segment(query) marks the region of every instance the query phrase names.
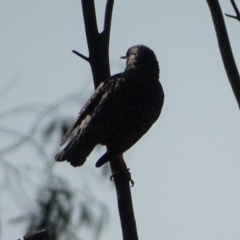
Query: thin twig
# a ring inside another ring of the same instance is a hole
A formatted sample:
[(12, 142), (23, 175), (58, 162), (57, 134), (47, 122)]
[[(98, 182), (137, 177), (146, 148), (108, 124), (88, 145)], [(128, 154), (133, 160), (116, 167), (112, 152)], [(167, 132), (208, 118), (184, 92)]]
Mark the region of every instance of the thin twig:
[(89, 58), (82, 54), (74, 50), (71, 51), (86, 61), (89, 62)]
[(234, 58), (229, 40), (228, 36), (227, 31), (220, 6), (218, 0), (207, 0), (212, 16), (213, 21), (217, 37), (218, 43), (220, 50), (225, 69), (230, 83), (236, 99), (239, 107), (240, 109), (240, 78), (239, 74)]
[(236, 15), (237, 16), (230, 15), (225, 13), (226, 16), (236, 19), (239, 21), (240, 21), (240, 13), (236, 4), (234, 0), (230, 0), (232, 5), (235, 11)]

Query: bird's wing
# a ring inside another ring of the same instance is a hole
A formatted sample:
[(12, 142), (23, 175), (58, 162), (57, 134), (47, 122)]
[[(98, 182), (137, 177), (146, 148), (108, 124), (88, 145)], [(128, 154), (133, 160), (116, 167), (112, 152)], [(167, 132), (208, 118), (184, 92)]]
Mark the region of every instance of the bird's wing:
[[(151, 89), (145, 89), (149, 87), (147, 86), (138, 89), (134, 89), (130, 90), (133, 94), (126, 94), (126, 100), (123, 95), (122, 103), (125, 102), (124, 106), (119, 106), (117, 118), (113, 122), (115, 123), (114, 128), (115, 134), (119, 137), (123, 139), (134, 138), (145, 133), (157, 119), (159, 117), (164, 99), (164, 95), (160, 83), (153, 88), (155, 88), (153, 92)], [(146, 92), (151, 92), (147, 95)], [(160, 91), (163, 94), (159, 94)]]
[(102, 98), (103, 93), (108, 87), (109, 80), (110, 81), (120, 78), (122, 74), (120, 73), (110, 77), (101, 83), (94, 93), (86, 103), (80, 111), (76, 120), (72, 126), (69, 129), (63, 138), (60, 144), (60, 146), (64, 144), (67, 140), (70, 135), (74, 130), (77, 126), (79, 126), (84, 118), (93, 111), (96, 106), (98, 105)]
[[(164, 95), (160, 83), (159, 86), (155, 86), (159, 89), (159, 94), (151, 94), (147, 96), (141, 94), (141, 89), (138, 89), (139, 98), (134, 98), (133, 94), (131, 97), (132, 102), (128, 104), (125, 104), (131, 100), (127, 99), (128, 101), (124, 100), (124, 95), (120, 103), (125, 103), (119, 107), (113, 115), (116, 116), (112, 121), (115, 138), (108, 144), (107, 151), (96, 163), (96, 168), (101, 166), (112, 158), (126, 151), (138, 141), (149, 129), (159, 116), (163, 105), (164, 99)], [(145, 97), (144, 102), (142, 97)]]

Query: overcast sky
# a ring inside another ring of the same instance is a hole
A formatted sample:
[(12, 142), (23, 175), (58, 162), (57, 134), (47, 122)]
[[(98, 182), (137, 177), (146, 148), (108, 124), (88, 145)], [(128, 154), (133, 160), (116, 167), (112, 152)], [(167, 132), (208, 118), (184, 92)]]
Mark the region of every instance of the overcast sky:
[[(115, 1), (113, 13), (110, 49), (111, 74), (123, 71), (125, 64), (120, 58), (130, 46), (137, 44), (145, 44), (155, 51), (160, 64), (161, 73), (160, 79), (165, 92), (165, 101), (161, 116), (148, 133), (132, 148), (124, 155), (130, 169), (136, 185), (132, 189), (132, 194), (138, 231), (139, 239), (190, 240), (228, 240), (240, 239), (240, 113), (225, 72), (222, 62), (209, 9), (206, 1), (195, 1), (189, 0), (173, 1), (153, 0), (149, 1), (137, 0)], [(51, 104), (67, 94), (84, 92), (83, 101), (87, 100), (93, 89), (91, 74), (89, 65), (70, 51), (74, 49), (88, 56), (80, 0), (65, 1), (61, 0), (42, 1), (34, 0), (0, 0), (0, 78), (0, 90), (5, 88), (11, 81), (15, 81), (10, 90), (0, 98), (0, 111), (24, 104)], [(110, 207), (110, 222), (100, 239), (122, 239), (115, 193), (106, 179), (101, 188), (92, 186), (94, 193)], [(13, 208), (14, 202), (7, 194), (3, 194), (0, 199), (1, 223), (1, 239), (18, 239), (25, 234), (24, 229), (8, 223), (9, 219), (14, 216)], [(100, 152), (91, 154), (88, 163), (81, 168), (72, 168), (68, 163), (59, 163), (55, 170), (59, 175), (64, 174), (73, 182), (74, 186), (82, 183), (77, 180), (79, 175), (86, 174), (89, 167), (94, 165)], [(240, 23), (235, 20), (224, 17), (238, 68), (240, 63)], [(96, 4), (100, 30), (106, 1), (98, 0)], [(27, 129), (27, 122), (17, 117), (8, 122), (9, 126), (15, 125), (22, 129)], [(229, 1), (219, 1), (224, 13), (235, 14)], [(26, 149), (21, 151), (21, 158), (11, 160), (21, 165), (23, 161), (29, 161), (29, 153)], [(79, 107), (74, 106), (70, 117), (75, 116), (84, 102), (79, 102)], [(1, 145), (5, 138), (1, 137)], [(236, 2), (240, 8), (240, 1)], [(39, 163), (30, 161), (34, 165)], [(99, 168), (92, 171), (99, 172)]]

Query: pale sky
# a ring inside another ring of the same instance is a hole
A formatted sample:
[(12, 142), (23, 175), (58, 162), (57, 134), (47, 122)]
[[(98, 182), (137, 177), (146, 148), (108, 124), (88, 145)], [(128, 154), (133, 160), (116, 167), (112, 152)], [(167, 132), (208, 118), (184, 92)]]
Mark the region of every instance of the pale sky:
[[(240, 237), (240, 113), (225, 72), (222, 62), (209, 9), (206, 1), (194, 1), (190, 0), (174, 1), (154, 0), (150, 1), (136, 0), (115, 1), (113, 13), (110, 49), (110, 58), (112, 74), (123, 71), (125, 64), (120, 58), (131, 45), (144, 44), (153, 49), (159, 61), (161, 72), (160, 80), (165, 92), (165, 101), (161, 116), (151, 129), (135, 146), (124, 154), (136, 185), (132, 189), (132, 194), (139, 239), (190, 240), (223, 240), (227, 239), (236, 240)], [(61, 109), (67, 116), (74, 117), (93, 91), (90, 65), (70, 52), (74, 49), (88, 56), (80, 0), (67, 1), (59, 0), (46, 1), (28, 0), (0, 0), (0, 75), (1, 79), (0, 90), (7, 86), (9, 82), (16, 80), (11, 89), (0, 97), (0, 112), (25, 104), (32, 104), (48, 105), (72, 93), (83, 93), (78, 107), (75, 102), (72, 109)], [(96, 183), (90, 179), (91, 189), (97, 197), (108, 205), (110, 213), (110, 221), (100, 238), (122, 240), (115, 192), (111, 187), (108, 179)], [(0, 199), (1, 225), (0, 239), (18, 239), (25, 234), (23, 227), (10, 224), (9, 220), (17, 215), (16, 199), (2, 190)], [(99, 170), (93, 167), (101, 152), (95, 152), (89, 157), (89, 161), (81, 168), (72, 168), (68, 163), (57, 163), (54, 170), (57, 174), (66, 176), (75, 188), (82, 185), (81, 177), (88, 175), (89, 169), (99, 175)], [(224, 17), (227, 27), (237, 65), (240, 66), (240, 23), (235, 20)], [(19, 150), (9, 159), (18, 166), (28, 164), (37, 168), (41, 166), (29, 148)], [(0, 126), (15, 126), (19, 130), (28, 129), (29, 123), (28, 116), (21, 117), (17, 114), (15, 118), (0, 122)], [(219, 1), (224, 13), (235, 14), (229, 1)], [(97, 0), (97, 9), (101, 27), (105, 1)], [(7, 141), (11, 141), (10, 136), (0, 136), (1, 145)], [(25, 189), (30, 198), (35, 196), (30, 187)], [(36, 182), (41, 181), (38, 175)], [(240, 8), (240, 1), (236, 2)]]

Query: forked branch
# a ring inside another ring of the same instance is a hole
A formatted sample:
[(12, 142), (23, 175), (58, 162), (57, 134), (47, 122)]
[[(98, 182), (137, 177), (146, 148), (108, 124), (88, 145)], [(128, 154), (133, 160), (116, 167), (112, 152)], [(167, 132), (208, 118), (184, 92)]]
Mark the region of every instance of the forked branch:
[(228, 36), (227, 31), (220, 6), (218, 0), (207, 0), (212, 16), (213, 21), (217, 37), (219, 47), (224, 65), (227, 75), (233, 91), (239, 107), (240, 109), (240, 78), (239, 74), (234, 58), (229, 40)]
[[(75, 51), (73, 52), (85, 60), (89, 62), (92, 71), (95, 88), (97, 88), (100, 83), (107, 78), (110, 77), (109, 54), (109, 44), (111, 24), (113, 5), (115, 0), (107, 0), (105, 11), (105, 16), (103, 30), (100, 34), (97, 28), (96, 14), (95, 11), (94, 0), (82, 0), (82, 7), (87, 41), (89, 52), (89, 58)], [(118, 173), (114, 179), (117, 195), (118, 206), (121, 223), (123, 238), (125, 240), (138, 240), (136, 225), (134, 215), (130, 189), (129, 182), (129, 178), (123, 173), (121, 173), (122, 168), (118, 158), (110, 160), (111, 169), (113, 174)]]
[(236, 19), (239, 21), (240, 21), (240, 13), (236, 4), (234, 0), (230, 0), (232, 5), (235, 11), (236, 15), (237, 16), (230, 15), (225, 13), (226, 16)]

